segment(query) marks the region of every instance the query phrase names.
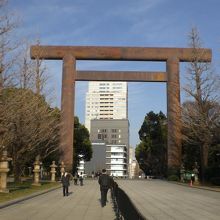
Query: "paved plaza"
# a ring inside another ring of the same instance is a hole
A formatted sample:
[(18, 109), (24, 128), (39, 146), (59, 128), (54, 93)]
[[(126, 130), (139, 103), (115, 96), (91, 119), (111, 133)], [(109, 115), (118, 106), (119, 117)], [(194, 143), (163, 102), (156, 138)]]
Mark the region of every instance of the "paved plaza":
[(118, 182), (119, 186), (127, 193), (133, 202), (142, 214), (149, 220), (216, 220), (220, 220), (220, 192), (215, 192), (207, 190), (195, 188), (188, 187), (171, 183), (165, 181), (155, 180), (132, 180), (128, 181), (122, 180)]
[(61, 188), (56, 190), (16, 204), (5, 208), (0, 210), (0, 220), (74, 220), (111, 220), (115, 219), (115, 214), (113, 209), (113, 205), (111, 202), (110, 193), (108, 193), (108, 203), (103, 209), (100, 204), (100, 192), (98, 182), (94, 180), (86, 180), (84, 186), (76, 186), (71, 183), (70, 190), (71, 194), (67, 197), (63, 197)]
[[(149, 220), (153, 219), (162, 220), (177, 220), (181, 219), (194, 220), (220, 220), (220, 192), (216, 192), (202, 189), (193, 188), (158, 180), (117, 180), (119, 185), (129, 196), (135, 205), (144, 216)], [(97, 180), (85, 180), (85, 183), (84, 187), (71, 185), (70, 190), (71, 194), (67, 197), (63, 197), (61, 188), (25, 201), (0, 209), (0, 220), (62, 220), (68, 220), (72, 219), (79, 220), (112, 220), (116, 219), (112, 203), (109, 192), (108, 197), (108, 202), (106, 207), (102, 208), (100, 204), (100, 192)]]

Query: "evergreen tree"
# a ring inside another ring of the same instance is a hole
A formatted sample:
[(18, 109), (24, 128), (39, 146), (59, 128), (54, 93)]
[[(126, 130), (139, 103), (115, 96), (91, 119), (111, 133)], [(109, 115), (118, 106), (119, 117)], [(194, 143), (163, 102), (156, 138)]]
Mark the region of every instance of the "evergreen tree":
[(145, 173), (147, 175), (165, 176), (167, 165), (167, 155), (166, 151), (167, 147), (167, 127), (166, 116), (160, 111), (158, 115), (152, 111), (146, 115), (143, 123), (139, 132), (139, 137), (141, 141), (137, 147), (135, 153), (138, 162), (140, 167)]

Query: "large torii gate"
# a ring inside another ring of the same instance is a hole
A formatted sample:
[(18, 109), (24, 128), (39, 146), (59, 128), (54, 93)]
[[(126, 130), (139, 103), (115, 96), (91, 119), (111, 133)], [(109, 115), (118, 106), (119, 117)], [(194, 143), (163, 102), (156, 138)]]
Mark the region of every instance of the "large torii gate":
[[(107, 47), (85, 46), (42, 46), (36, 45), (31, 47), (31, 59), (63, 60), (62, 92), (61, 109), (61, 126), (60, 147), (63, 152), (62, 160), (64, 161), (67, 167), (67, 170), (71, 171), (73, 162), (74, 147), (73, 149), (74, 113), (75, 85), (75, 81), (121, 81), (144, 82), (167, 82), (167, 105), (168, 127), (168, 168), (179, 169), (181, 162), (181, 117), (180, 94), (179, 71), (179, 62), (191, 62), (195, 57), (195, 52), (201, 56), (196, 59), (200, 62), (211, 62), (211, 49), (175, 48), (154, 48), (132, 47)], [(75, 67), (76, 60), (108, 60), (131, 61), (161, 61), (166, 62), (166, 72), (150, 72), (118, 71), (77, 71)]]

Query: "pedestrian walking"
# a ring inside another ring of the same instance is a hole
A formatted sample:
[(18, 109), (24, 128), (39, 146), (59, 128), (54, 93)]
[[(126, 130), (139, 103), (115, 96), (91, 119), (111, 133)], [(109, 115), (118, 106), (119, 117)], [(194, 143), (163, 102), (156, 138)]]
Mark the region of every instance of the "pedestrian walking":
[(78, 183), (77, 184), (78, 180), (78, 176), (77, 172), (74, 176), (74, 185), (77, 185)]
[(99, 177), (99, 178), (98, 182), (100, 186), (101, 196), (101, 203), (102, 207), (106, 206), (107, 196), (108, 189), (111, 187), (112, 180), (110, 176), (108, 174), (107, 176), (106, 169), (104, 169), (103, 168), (102, 173)]
[(70, 183), (70, 175), (66, 172), (62, 175), (61, 180), (63, 188), (63, 196), (68, 196), (69, 193), (68, 190)]
[(80, 186), (83, 186), (83, 173), (81, 172), (79, 176)]
[(193, 172), (191, 175), (191, 184), (194, 184), (195, 180), (195, 174)]

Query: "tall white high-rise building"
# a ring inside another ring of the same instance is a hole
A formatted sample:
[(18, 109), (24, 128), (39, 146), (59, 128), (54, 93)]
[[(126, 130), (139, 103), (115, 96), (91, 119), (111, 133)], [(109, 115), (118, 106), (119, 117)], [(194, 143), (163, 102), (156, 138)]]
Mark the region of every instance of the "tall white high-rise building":
[(127, 82), (104, 82), (102, 81), (98, 82), (94, 81), (96, 82), (89, 82), (89, 88), (87, 94), (86, 92), (86, 97), (85, 120), (85, 125), (90, 132), (90, 129), (91, 119), (127, 119), (128, 117), (127, 102), (128, 102), (127, 97)]

